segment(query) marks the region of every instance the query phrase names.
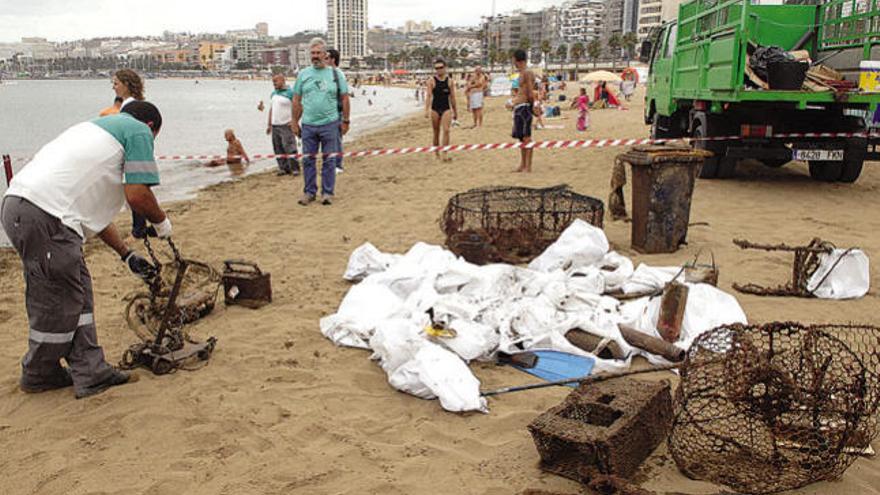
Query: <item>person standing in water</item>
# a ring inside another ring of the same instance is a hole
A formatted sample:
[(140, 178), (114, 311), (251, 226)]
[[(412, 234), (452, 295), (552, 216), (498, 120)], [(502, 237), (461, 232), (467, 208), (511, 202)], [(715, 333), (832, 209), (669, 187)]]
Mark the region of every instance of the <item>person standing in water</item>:
[[(457, 119), (457, 110), (454, 83), (448, 75), (445, 59), (439, 58), (434, 63), (435, 75), (428, 80), (426, 91), (425, 117), (431, 119), (433, 130), (433, 145), (438, 147), (441, 143), (441, 131), (443, 146), (450, 144), (450, 132), (451, 122)], [(436, 156), (446, 162), (451, 161), (446, 152), (441, 155), (438, 151)]]

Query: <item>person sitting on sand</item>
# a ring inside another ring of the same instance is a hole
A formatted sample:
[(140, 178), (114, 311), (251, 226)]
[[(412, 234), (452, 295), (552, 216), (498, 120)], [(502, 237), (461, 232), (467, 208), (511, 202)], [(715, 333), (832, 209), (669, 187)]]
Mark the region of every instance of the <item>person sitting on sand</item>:
[(224, 136), (228, 144), (227, 151), (227, 156), (226, 160), (220, 159), (213, 160), (206, 165), (212, 167), (223, 165), (224, 163), (229, 166), (230, 172), (234, 175), (240, 175), (244, 170), (242, 163), (242, 159), (249, 166), (250, 160), (240, 141), (235, 135), (233, 129), (226, 129)]

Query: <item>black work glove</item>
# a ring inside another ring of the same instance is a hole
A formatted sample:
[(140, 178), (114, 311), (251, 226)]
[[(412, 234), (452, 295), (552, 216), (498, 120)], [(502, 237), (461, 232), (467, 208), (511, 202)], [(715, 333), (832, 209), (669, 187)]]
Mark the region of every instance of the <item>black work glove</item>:
[(123, 261), (133, 273), (148, 283), (156, 276), (157, 272), (156, 268), (148, 261), (133, 250), (129, 250), (122, 258)]
[(132, 236), (137, 239), (143, 239), (149, 237), (158, 237), (155, 227), (151, 225), (144, 228), (138, 229), (132, 229)]

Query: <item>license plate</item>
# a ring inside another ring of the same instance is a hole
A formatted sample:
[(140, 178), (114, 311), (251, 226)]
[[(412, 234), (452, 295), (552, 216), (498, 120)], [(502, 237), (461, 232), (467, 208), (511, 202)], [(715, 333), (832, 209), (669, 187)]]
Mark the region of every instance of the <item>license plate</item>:
[(844, 157), (844, 150), (830, 150), (808, 149), (793, 150), (793, 159), (801, 161), (843, 161)]

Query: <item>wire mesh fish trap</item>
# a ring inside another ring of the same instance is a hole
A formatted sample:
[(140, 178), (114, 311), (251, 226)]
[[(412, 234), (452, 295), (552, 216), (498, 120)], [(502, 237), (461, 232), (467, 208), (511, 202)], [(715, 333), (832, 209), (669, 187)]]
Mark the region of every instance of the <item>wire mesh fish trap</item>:
[(763, 494), (793, 489), (815, 482), (839, 477), (869, 445), (878, 432), (878, 372), (880, 365), (880, 329), (871, 326), (837, 325), (806, 326), (790, 322), (750, 326), (736, 325), (720, 327), (702, 335), (691, 346), (681, 372), (681, 383), (674, 400), (674, 418), (668, 447), (679, 468), (690, 477), (727, 485), (741, 492)]
[[(148, 251), (158, 271), (158, 275), (150, 282), (149, 291), (138, 291), (125, 296), (128, 303), (125, 309), (125, 319), (131, 330), (143, 341), (153, 340), (158, 332), (166, 308), (169, 295), (183, 260), (174, 247), (172, 255), (169, 260), (161, 261), (153, 249), (147, 244)], [(176, 329), (182, 329), (185, 325), (195, 322), (210, 313), (214, 309), (220, 281), (220, 274), (211, 265), (186, 258), (187, 269), (176, 301), (172, 309), (173, 313), (170, 320), (171, 326)], [(180, 334), (185, 337), (185, 331)]]
[(573, 192), (565, 184), (555, 187), (539, 189), (520, 187), (494, 187), (480, 188), (457, 194), (450, 199), (441, 220), (441, 229), (446, 235), (446, 245), (454, 253), (475, 264), (502, 262), (516, 264), (530, 261), (543, 252), (576, 219), (581, 219), (599, 228), (603, 227), (604, 205), (601, 200)]

